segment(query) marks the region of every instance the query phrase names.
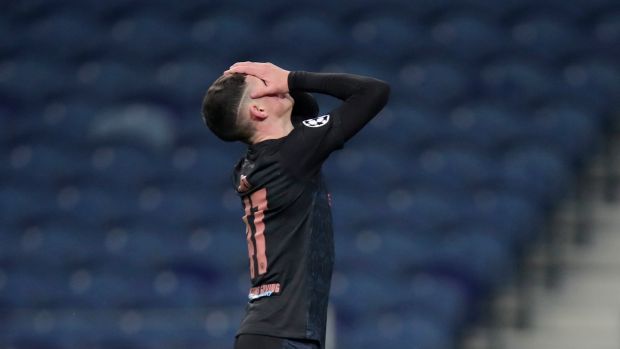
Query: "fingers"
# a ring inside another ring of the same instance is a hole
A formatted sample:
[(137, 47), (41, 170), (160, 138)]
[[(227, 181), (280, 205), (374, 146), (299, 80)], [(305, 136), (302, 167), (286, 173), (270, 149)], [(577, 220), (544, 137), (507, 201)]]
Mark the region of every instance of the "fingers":
[(250, 98), (261, 98), (261, 97), (277, 95), (280, 92), (277, 86), (267, 83), (267, 86), (261, 86), (256, 88), (251, 92), (250, 93)]
[(277, 90), (270, 86), (266, 86), (264, 87), (255, 89), (255, 90), (251, 92), (250, 97), (253, 99), (260, 98), (266, 96), (276, 94)]
[(229, 69), (224, 72), (225, 74), (240, 73), (252, 75), (259, 77), (263, 76), (265, 72), (264, 66), (266, 65), (265, 63), (245, 62), (239, 62), (232, 65)]
[(258, 98), (275, 94), (288, 92), (287, 80), (288, 72), (271, 63), (262, 63), (246, 61), (244, 62), (238, 62), (234, 64), (227, 70), (223, 73), (226, 74), (240, 73), (242, 74), (251, 75), (264, 81), (266, 86), (258, 88), (251, 94), (250, 98)]

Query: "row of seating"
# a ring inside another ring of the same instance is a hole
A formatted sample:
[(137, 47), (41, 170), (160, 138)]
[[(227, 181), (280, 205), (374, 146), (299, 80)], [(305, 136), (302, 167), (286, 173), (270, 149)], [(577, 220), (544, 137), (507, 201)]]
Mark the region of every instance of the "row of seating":
[[(552, 210), (571, 189), (580, 170), (601, 147), (607, 130), (616, 123), (620, 92), (619, 5), (611, 0), (482, 1), (414, 0), (331, 2), (273, 0), (267, 3), (245, 1), (75, 0), (26, 0), (4, 4), (0, 30), (12, 34), (0, 37), (0, 318), (0, 347), (25, 349), (96, 348), (231, 348), (249, 288), (247, 253), (241, 205), (230, 184), (230, 171), (245, 146), (221, 143), (206, 130), (200, 118), (200, 103), (206, 87), (232, 62), (245, 59), (271, 61), (290, 69), (360, 73), (381, 78), (392, 84), (390, 105), (341, 151), (334, 154), (324, 167), (332, 191), (336, 246), (336, 268), (331, 288), (338, 348), (388, 348), (457, 349), (463, 332), (483, 316), (480, 306), (514, 278), (521, 257), (538, 238)], [(322, 112), (327, 112), (337, 101), (319, 96)]]

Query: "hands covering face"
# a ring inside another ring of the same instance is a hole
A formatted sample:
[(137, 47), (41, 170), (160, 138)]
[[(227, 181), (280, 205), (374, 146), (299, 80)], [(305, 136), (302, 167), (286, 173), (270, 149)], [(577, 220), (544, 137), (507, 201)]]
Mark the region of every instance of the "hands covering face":
[(250, 98), (259, 98), (264, 96), (273, 95), (284, 94), (289, 92), (288, 83), (288, 76), (290, 72), (279, 67), (271, 63), (243, 62), (239, 62), (232, 65), (224, 74), (240, 73), (254, 76), (264, 82), (264, 86), (261, 86), (252, 91)]

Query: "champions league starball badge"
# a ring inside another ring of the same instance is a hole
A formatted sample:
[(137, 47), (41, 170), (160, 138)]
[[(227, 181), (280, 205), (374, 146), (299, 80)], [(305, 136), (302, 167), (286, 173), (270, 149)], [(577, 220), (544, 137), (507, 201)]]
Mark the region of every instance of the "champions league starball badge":
[(319, 117), (303, 120), (302, 123), (303, 125), (314, 128), (319, 127), (326, 125), (329, 121), (330, 115), (324, 115)]

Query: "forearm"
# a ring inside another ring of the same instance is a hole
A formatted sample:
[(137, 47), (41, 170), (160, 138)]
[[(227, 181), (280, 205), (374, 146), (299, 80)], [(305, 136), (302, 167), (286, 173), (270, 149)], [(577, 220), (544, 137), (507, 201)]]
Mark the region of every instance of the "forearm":
[(358, 94), (379, 95), (383, 94), (386, 100), (389, 93), (389, 86), (384, 82), (373, 78), (350, 74), (338, 73), (316, 73), (301, 71), (292, 71), (288, 77), (288, 84), (291, 91), (301, 90), (301, 91), (327, 94), (340, 99), (345, 100), (350, 97)]
[(341, 118), (341, 123), (345, 140), (349, 139), (361, 129), (369, 121), (378, 114), (388, 101), (390, 89), (389, 85), (382, 81), (372, 78), (349, 74), (331, 73), (315, 73), (296, 71), (289, 74), (288, 78), (289, 90), (294, 91), (299, 90), (303, 91), (327, 94), (340, 99), (345, 102), (332, 113)]

